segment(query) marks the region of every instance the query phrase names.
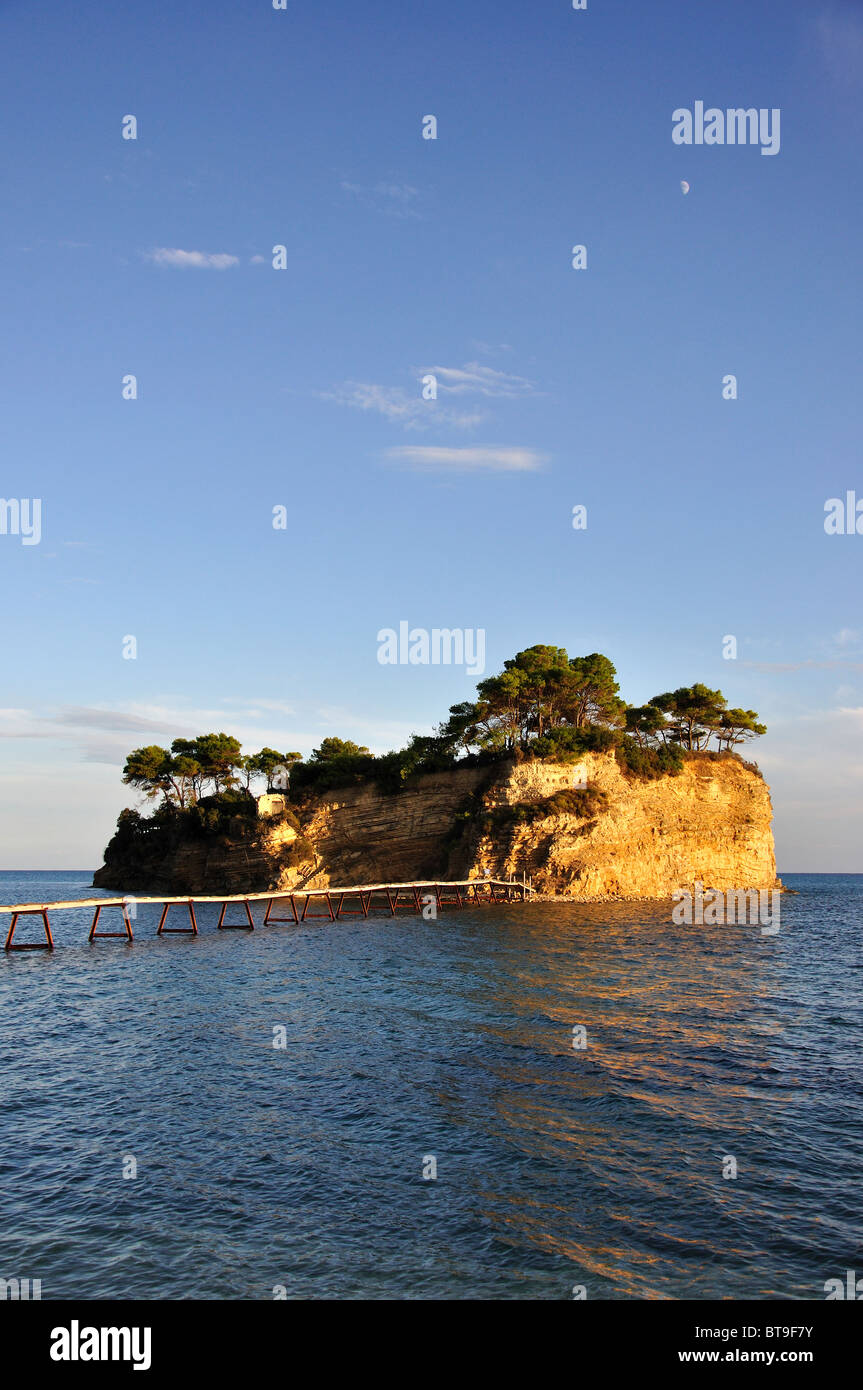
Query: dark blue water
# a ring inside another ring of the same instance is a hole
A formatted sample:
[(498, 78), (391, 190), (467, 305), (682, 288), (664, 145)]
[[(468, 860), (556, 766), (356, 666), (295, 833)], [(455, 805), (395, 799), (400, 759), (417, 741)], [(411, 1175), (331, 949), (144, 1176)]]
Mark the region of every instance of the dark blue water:
[[(134, 946), (115, 940), (86, 945), (90, 914), (56, 914), (56, 952), (0, 956), (0, 1278), (42, 1278), (43, 1298), (272, 1298), (278, 1285), (291, 1297), (567, 1299), (582, 1284), (589, 1298), (824, 1298), (824, 1281), (863, 1267), (863, 1073), (861, 1069), (863, 876), (784, 876), (800, 895), (784, 897), (780, 934), (764, 937), (757, 927), (673, 927), (669, 904), (543, 905), (446, 910), (435, 923), (405, 915), (217, 934), (214, 911), (201, 909), (201, 936), (154, 939), (154, 912), (140, 907)], [(89, 873), (0, 874), (0, 902), (91, 896)], [(574, 1025), (587, 1027), (587, 1049), (572, 1048)], [(426, 1155), (436, 1159), (437, 1179), (422, 1180)], [(122, 1177), (127, 1155), (137, 1162), (137, 1178)], [(737, 1179), (722, 1177), (727, 1156), (737, 1162)], [(272, 1046), (278, 1026), (286, 1029), (287, 1048)]]

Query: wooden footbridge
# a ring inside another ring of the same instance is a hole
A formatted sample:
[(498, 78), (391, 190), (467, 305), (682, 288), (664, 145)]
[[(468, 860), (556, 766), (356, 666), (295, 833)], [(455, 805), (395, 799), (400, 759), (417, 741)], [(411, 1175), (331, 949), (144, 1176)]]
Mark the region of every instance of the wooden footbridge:
[[(87, 940), (122, 938), (133, 942), (132, 918), (140, 905), (163, 905), (156, 934), (199, 934), (195, 905), (220, 904), (218, 930), (255, 930), (251, 904), (267, 902), (263, 924), (291, 922), (298, 923), (313, 919), (334, 921), (349, 916), (368, 916), (373, 912), (385, 911), (394, 917), (400, 907), (419, 913), (433, 902), (436, 909), (528, 900), (534, 891), (528, 882), (485, 878), (450, 882), (424, 881), (233, 895), (110, 897), (40, 903), (0, 905), (0, 914), (12, 915), (5, 943), (5, 951), (55, 949), (48, 912), (86, 908), (95, 908)], [(21, 916), (40, 916), (46, 939), (33, 942), (15, 942), (14, 935)], [(105, 908), (120, 908), (123, 930), (99, 930), (100, 915)], [(171, 907), (186, 907), (189, 926), (169, 926), (165, 924)], [(229, 903), (244, 904), (245, 921), (225, 922)], [(277, 915), (288, 907), (291, 915)]]

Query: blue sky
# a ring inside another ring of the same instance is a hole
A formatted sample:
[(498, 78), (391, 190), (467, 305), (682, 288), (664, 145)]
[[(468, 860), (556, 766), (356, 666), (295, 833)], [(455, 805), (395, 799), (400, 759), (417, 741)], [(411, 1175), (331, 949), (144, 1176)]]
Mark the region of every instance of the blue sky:
[[(83, 2), (71, 9), (0, 2), (2, 245), (2, 497), (42, 499), (42, 542), (0, 534), (4, 642), (0, 724), (0, 867), (95, 866), (127, 794), (119, 775), (128, 748), (210, 728), (306, 753), (329, 732), (385, 750), (430, 727), (476, 683), (459, 668), (380, 666), (377, 631), (399, 625), (486, 629), (488, 672), (534, 641), (609, 654), (631, 702), (697, 679), (722, 688), (732, 704), (756, 708), (770, 728), (755, 754), (773, 788), (780, 869), (863, 872), (863, 624), (858, 593), (863, 537), (824, 534), (824, 501), (863, 488), (859, 331), (863, 14), (859, 3), (611, 3), (404, 3), (181, 3), (166, 10)], [(672, 111), (695, 104), (781, 109), (781, 148), (674, 145)], [(421, 377), (437, 372), (438, 400), (421, 400)], [(587, 270), (572, 270), (572, 245), (588, 246)], [(738, 400), (722, 400), (724, 375), (738, 376)], [(138, 400), (121, 399), (125, 374), (138, 377)], [(588, 506), (587, 530), (572, 530), (572, 507)], [(289, 509), (288, 530), (272, 529), (275, 505)], [(438, 139), (422, 139), (424, 115), (437, 116)], [(138, 139), (121, 138), (125, 115), (137, 117)], [(738, 659), (722, 659), (725, 635), (738, 638)], [(272, 269), (273, 246), (287, 247), (287, 269)], [(137, 660), (122, 659), (127, 634), (138, 638)]]

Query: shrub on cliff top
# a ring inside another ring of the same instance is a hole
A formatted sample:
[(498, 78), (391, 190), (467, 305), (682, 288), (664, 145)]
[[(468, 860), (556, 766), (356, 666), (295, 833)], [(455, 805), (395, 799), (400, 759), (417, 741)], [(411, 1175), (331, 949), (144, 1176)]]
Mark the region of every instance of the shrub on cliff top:
[(233, 827), (242, 835), (250, 821), (257, 821), (257, 806), (254, 798), (247, 792), (228, 791), (203, 798), (180, 814), (192, 831), (207, 835), (226, 834)]
[(701, 761), (726, 763), (732, 761), (763, 780), (763, 774), (755, 762), (745, 760), (735, 752), (727, 750), (722, 751), (703, 749), (685, 753), (686, 761)]
[(116, 853), (146, 843), (149, 851), (158, 845), (164, 852), (188, 836), (209, 838), (220, 836), (252, 842), (268, 834), (276, 824), (286, 823), (299, 833), (300, 824), (294, 812), (287, 808), (279, 815), (258, 819), (256, 801), (249, 793), (234, 790), (206, 797), (189, 807), (181, 809), (169, 802), (162, 803), (148, 818), (133, 810), (125, 810), (120, 813), (111, 846)]
[(594, 818), (607, 807), (608, 797), (604, 791), (594, 788), (579, 789), (565, 789), (536, 801), (514, 803), (495, 808), (485, 814), (484, 823), (488, 829), (503, 829), (520, 825), (528, 825), (551, 816), (567, 814), (586, 820)]
[(666, 776), (677, 776), (682, 770), (686, 755), (682, 747), (678, 744), (661, 745), (657, 747), (640, 747), (631, 737), (624, 737), (618, 743), (615, 749), (616, 759), (623, 775), (631, 780), (653, 780)]
[(299, 868), (316, 863), (316, 857), (314, 847), (310, 841), (304, 836), (300, 836), (288, 846), (284, 847), (281, 853), (281, 862), (284, 868)]
[(324, 761), (311, 761), (297, 764), (291, 771), (291, 795), (313, 792), (321, 792), (333, 788), (359, 784), (369, 780), (375, 775), (377, 759), (371, 754), (347, 754)]
[(584, 753), (591, 752), (603, 753), (615, 748), (621, 736), (617, 730), (598, 726), (588, 726), (577, 729), (569, 726), (562, 726), (551, 730), (541, 738), (533, 739), (524, 751), (524, 755), (531, 758), (545, 759), (567, 763), (576, 762)]

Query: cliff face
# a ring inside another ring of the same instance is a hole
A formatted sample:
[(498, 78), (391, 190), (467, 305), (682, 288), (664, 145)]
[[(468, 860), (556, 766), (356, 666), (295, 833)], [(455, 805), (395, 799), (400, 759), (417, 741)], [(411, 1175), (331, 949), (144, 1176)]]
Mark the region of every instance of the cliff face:
[(251, 838), (240, 823), (233, 832), (209, 837), (190, 835), (152, 844), (147, 841), (117, 844), (117, 836), (106, 849), (104, 865), (94, 875), (94, 886), (125, 892), (144, 890), (163, 891), (172, 894), (224, 891), (231, 894), (263, 890), (295, 883), (303, 877), (302, 868), (286, 866), (287, 855), (297, 839), (296, 831), (288, 824), (277, 822), (272, 825), (261, 824), (259, 835)]
[[(586, 817), (558, 813), (502, 832), (493, 822), (506, 817), (492, 815), (492, 825), (476, 837), (469, 856), (471, 872), (506, 877), (528, 873), (539, 890), (579, 897), (663, 897), (696, 880), (720, 890), (736, 887), (771, 887), (777, 882), (769, 789), (762, 779), (733, 758), (715, 761), (688, 759), (680, 776), (645, 782), (627, 780), (611, 755), (585, 755), (581, 763), (589, 790), (605, 793), (605, 804)], [(486, 803), (499, 808), (540, 801), (572, 787), (572, 767), (536, 762), (516, 765), (507, 779), (487, 792)]]
[[(304, 824), (304, 833), (315, 846), (321, 865), (313, 886), (409, 881), (422, 879), (454, 877), (450, 866), (451, 854), (448, 840), (460, 809), (488, 778), (488, 768), (468, 768), (422, 776), (416, 784), (393, 794), (382, 794), (374, 785), (333, 791), (318, 800)], [(469, 877), (467, 871), (457, 876)]]
[(317, 865), (314, 873), (289, 850), (297, 834), (283, 823), (263, 830), (257, 843), (180, 844), (156, 867), (115, 860), (95, 876), (101, 886), (124, 890), (151, 886), (181, 892), (235, 892), (295, 887), (301, 882), (314, 887), (434, 879), (531, 876), (535, 889), (576, 898), (665, 897), (696, 880), (711, 888), (773, 887), (776, 882), (769, 790), (761, 778), (734, 759), (689, 759), (680, 775), (646, 782), (626, 779), (612, 754), (587, 754), (580, 760), (587, 792), (573, 792), (574, 766), (536, 761), (429, 774), (397, 794), (383, 794), (374, 784), (332, 791), (313, 800), (303, 814), (302, 836), (311, 843)]

